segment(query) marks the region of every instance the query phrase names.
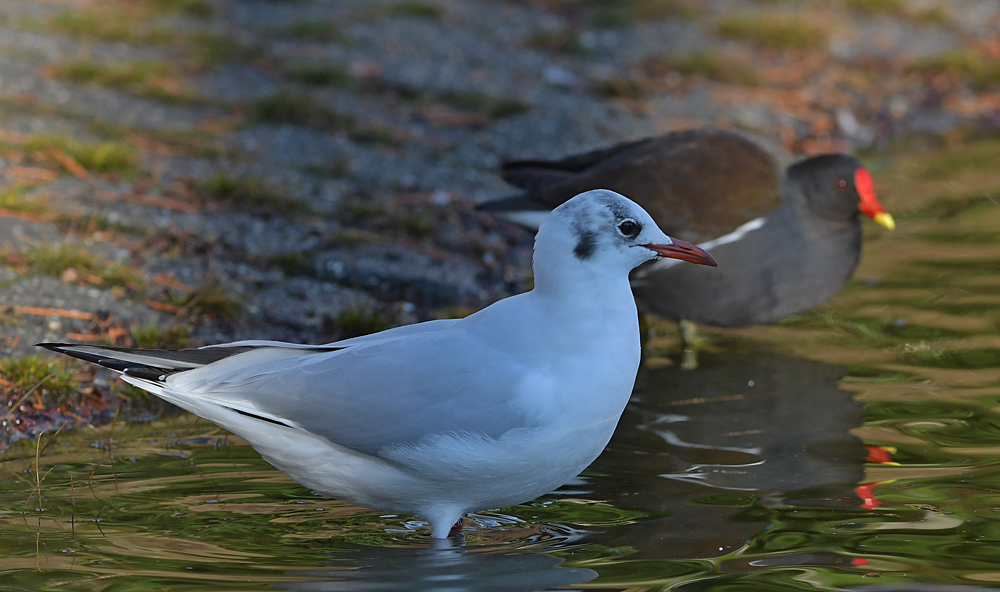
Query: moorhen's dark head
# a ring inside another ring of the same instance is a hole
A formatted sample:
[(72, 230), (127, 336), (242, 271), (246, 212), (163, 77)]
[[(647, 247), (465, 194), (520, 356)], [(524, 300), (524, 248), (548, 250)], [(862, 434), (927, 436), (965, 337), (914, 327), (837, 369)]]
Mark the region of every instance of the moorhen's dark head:
[(862, 213), (871, 217), (874, 221), (890, 230), (895, 228), (894, 220), (884, 209), (877, 199), (873, 180), (870, 174), (855, 157), (843, 154), (826, 154), (805, 159), (788, 168), (788, 179), (792, 186), (800, 190), (811, 210), (825, 217), (832, 219), (852, 220)]

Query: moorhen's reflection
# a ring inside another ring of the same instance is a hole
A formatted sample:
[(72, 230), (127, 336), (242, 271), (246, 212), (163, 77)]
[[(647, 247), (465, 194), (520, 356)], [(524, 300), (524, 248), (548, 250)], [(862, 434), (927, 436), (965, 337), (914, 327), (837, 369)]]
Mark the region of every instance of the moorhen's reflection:
[(674, 367), (641, 370), (633, 397), (607, 450), (591, 467), (592, 472), (609, 474), (614, 477), (590, 479), (591, 492), (618, 507), (646, 510), (650, 515), (669, 514), (596, 535), (604, 545), (633, 545), (642, 555), (663, 558), (716, 556), (743, 544), (744, 540), (764, 527), (762, 520), (731, 501), (738, 495), (767, 505), (786, 504), (860, 507), (861, 501), (851, 490), (862, 478), (866, 450), (861, 441), (847, 432), (863, 423), (863, 406), (834, 384), (844, 373), (832, 365), (772, 354), (705, 356), (699, 369), (684, 372)]
[(558, 568), (563, 559), (542, 553), (528, 553), (499, 548), (465, 547), (442, 540), (428, 548), (359, 547), (343, 553), (325, 569), (289, 572), (288, 575), (309, 577), (316, 580), (273, 584), (278, 589), (299, 592), (371, 591), (530, 592), (575, 585), (597, 578), (596, 571), (582, 568)]

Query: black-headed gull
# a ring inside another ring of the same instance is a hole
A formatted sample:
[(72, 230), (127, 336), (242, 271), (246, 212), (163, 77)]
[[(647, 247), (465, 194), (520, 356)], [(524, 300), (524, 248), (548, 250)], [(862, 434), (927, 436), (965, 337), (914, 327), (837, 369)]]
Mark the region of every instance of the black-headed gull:
[(613, 191), (595, 190), (578, 195), (555, 209), (541, 226), (534, 242), (535, 289), (500, 301), (463, 319), (432, 321), (320, 346), (264, 341), (242, 341), (186, 351), (146, 350), (71, 344), (41, 344), (48, 349), (91, 361), (121, 373), (124, 380), (245, 438), (264, 458), (296, 481), (322, 495), (381, 510), (416, 515), (429, 522), (433, 538), (444, 538), (464, 513), (522, 503), (557, 488), (586, 468), (604, 449), (629, 398), (641, 357), (637, 313), (628, 278), (631, 268), (663, 256), (706, 265), (716, 264), (704, 250), (666, 236), (640, 206)]

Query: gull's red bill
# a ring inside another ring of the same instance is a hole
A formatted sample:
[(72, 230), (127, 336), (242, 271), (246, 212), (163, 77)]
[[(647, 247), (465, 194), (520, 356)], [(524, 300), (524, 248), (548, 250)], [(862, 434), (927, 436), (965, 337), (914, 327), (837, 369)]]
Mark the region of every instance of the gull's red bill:
[(695, 245), (676, 239), (672, 239), (672, 245), (652, 244), (641, 245), (655, 252), (659, 257), (672, 258), (692, 263), (717, 267), (717, 263), (711, 255), (703, 249)]

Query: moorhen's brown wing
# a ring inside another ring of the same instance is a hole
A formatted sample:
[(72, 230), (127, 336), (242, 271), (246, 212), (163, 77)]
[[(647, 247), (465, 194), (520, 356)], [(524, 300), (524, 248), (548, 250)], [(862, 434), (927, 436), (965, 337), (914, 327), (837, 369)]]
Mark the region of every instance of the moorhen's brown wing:
[(727, 234), (747, 222), (777, 209), (781, 200), (779, 164), (772, 155), (759, 144), (738, 133), (706, 128), (674, 133), (623, 144), (555, 161), (517, 161), (504, 164), (500, 172), (506, 181), (527, 191), (527, 198), (553, 208), (584, 191), (601, 188), (613, 190), (635, 201), (648, 211), (664, 232), (687, 241), (699, 243)]

